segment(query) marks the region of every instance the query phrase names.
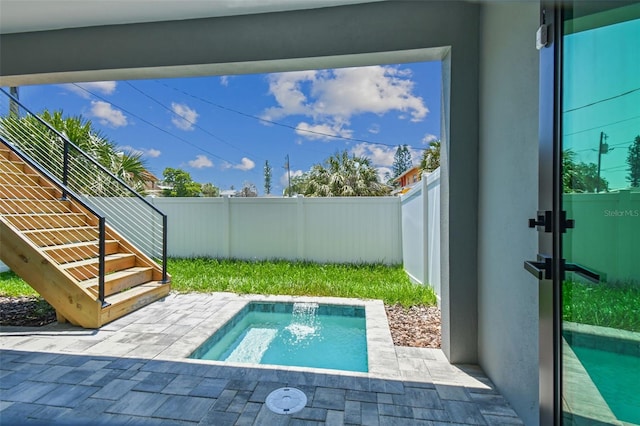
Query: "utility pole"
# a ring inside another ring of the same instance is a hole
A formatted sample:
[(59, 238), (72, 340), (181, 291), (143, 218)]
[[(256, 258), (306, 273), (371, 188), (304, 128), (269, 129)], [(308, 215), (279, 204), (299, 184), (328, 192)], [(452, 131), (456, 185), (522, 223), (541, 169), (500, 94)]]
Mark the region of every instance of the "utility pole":
[(291, 181), (290, 170), (289, 155), (287, 154), (285, 158), (285, 168), (287, 172), (288, 180), (288, 196), (291, 197)]
[(596, 185), (596, 193), (600, 193), (600, 184), (601, 164), (601, 160), (602, 154), (607, 154), (609, 150), (606, 141), (608, 137), (605, 133), (601, 131), (600, 136), (598, 152), (597, 178)]
[[(19, 117), (19, 107), (17, 103), (14, 100), (10, 99), (10, 116), (15, 117)], [(12, 86), (10, 88), (10, 95), (14, 97), (15, 99), (19, 99), (19, 96), (18, 87)]]

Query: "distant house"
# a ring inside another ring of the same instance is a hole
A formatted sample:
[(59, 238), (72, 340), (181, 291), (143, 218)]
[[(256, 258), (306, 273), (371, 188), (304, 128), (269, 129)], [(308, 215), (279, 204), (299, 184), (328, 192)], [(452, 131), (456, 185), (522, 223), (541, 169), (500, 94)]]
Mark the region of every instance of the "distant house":
[(163, 190), (167, 187), (162, 186), (162, 182), (152, 173), (147, 170), (143, 171), (144, 181), (144, 185), (143, 190), (145, 194), (153, 196), (161, 196)]
[(143, 173), (144, 179), (144, 190), (145, 192), (156, 191), (160, 190), (159, 183), (160, 181), (155, 175), (148, 171), (144, 171)]
[(421, 180), (422, 173), (419, 166), (414, 166), (406, 171), (392, 181), (397, 185), (397, 189), (394, 192), (395, 195), (399, 194), (403, 194), (406, 192), (418, 182)]

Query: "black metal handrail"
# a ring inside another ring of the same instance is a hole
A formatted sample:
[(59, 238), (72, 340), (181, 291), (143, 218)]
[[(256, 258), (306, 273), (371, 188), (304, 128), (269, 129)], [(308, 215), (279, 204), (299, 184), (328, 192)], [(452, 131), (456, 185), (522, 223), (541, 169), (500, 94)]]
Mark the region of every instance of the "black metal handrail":
[(37, 163), (33, 161), (26, 155), (8, 141), (0, 134), (0, 141), (4, 143), (9, 149), (23, 161), (43, 175), (52, 183), (60, 189), (62, 193), (70, 196), (79, 204), (98, 219), (99, 227), (98, 255), (99, 261), (99, 273), (98, 277), (99, 299), (103, 307), (110, 305), (105, 300), (105, 218), (86, 203), (82, 199), (78, 197), (53, 175), (46, 169), (42, 167)]
[[(72, 149), (82, 157), (83, 161), (87, 162), (109, 178), (112, 182), (116, 182), (120, 189), (133, 198), (141, 202), (151, 212), (160, 216), (162, 220), (162, 246), (161, 251), (162, 273), (162, 282), (168, 282), (167, 263), (167, 216), (157, 208), (150, 203), (136, 191), (94, 158), (86, 153), (66, 136), (53, 127), (45, 120), (35, 114), (27, 108), (17, 99), (3, 89), (0, 89), (9, 100), (13, 107), (18, 106), (44, 126), (51, 132), (63, 143), (62, 176), (61, 188), (63, 192), (63, 196), (74, 193), (74, 189), (69, 186), (70, 162), (70, 150)], [(74, 199), (79, 200), (81, 196), (73, 195)], [(39, 171), (43, 167), (37, 167)], [(106, 221), (107, 216), (103, 215)], [(50, 176), (51, 172), (46, 174)], [(87, 205), (84, 201), (82, 204)]]

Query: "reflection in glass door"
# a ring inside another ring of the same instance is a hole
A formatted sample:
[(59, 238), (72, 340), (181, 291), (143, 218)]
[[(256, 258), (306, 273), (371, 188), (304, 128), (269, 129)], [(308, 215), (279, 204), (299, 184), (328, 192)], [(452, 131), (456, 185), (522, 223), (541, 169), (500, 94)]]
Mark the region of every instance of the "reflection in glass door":
[(640, 4), (596, 11), (590, 2), (577, 2), (565, 17), (563, 30), (562, 125), (562, 209), (576, 224), (562, 236), (562, 257), (566, 260), (567, 270), (562, 287), (562, 406), (564, 425), (593, 424), (640, 424)]

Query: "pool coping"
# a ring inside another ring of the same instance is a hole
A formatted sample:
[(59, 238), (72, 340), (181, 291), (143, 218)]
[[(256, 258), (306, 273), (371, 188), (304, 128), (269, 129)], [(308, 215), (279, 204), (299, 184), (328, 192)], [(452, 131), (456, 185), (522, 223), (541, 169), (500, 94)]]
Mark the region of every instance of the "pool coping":
[[(277, 295), (234, 295), (236, 300), (229, 300), (230, 303), (219, 311), (219, 315), (201, 326), (192, 330), (179, 339), (156, 359), (165, 360), (174, 360), (178, 358), (191, 361), (242, 367), (261, 368), (286, 368), (292, 370), (306, 371), (319, 373), (326, 372), (341, 372), (341, 374), (366, 375), (377, 377), (400, 377), (401, 373), (387, 319), (383, 302), (379, 300), (369, 300), (349, 298), (297, 296)], [(286, 303), (302, 302), (307, 303), (316, 303), (324, 305), (353, 306), (365, 308), (368, 372), (358, 372), (320, 368), (286, 366), (266, 364), (238, 363), (223, 361), (214, 361), (189, 358), (190, 355), (251, 302)]]

